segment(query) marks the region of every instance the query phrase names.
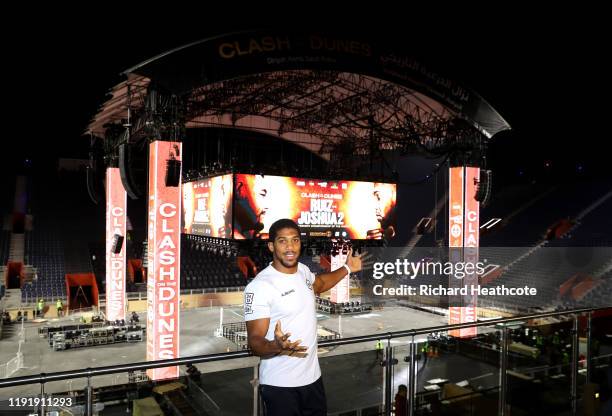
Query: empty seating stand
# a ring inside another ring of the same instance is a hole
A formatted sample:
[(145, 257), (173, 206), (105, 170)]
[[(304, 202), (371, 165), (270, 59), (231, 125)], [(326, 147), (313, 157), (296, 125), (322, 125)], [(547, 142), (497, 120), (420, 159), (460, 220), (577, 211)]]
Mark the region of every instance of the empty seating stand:
[[(538, 288), (538, 297), (506, 297), (490, 300), (500, 304), (509, 304), (520, 310), (527, 310), (545, 305), (554, 305), (561, 306), (569, 301), (559, 300), (559, 286), (577, 273), (592, 275), (602, 268), (610, 259), (606, 247), (612, 246), (612, 221), (609, 214), (612, 210), (612, 198), (605, 200), (583, 217), (579, 221), (565, 236), (545, 242), (529, 255), (512, 264), (502, 275), (500, 279), (493, 281), (491, 285), (502, 283), (510, 287), (518, 287), (526, 285)], [(608, 186), (600, 184), (581, 185), (577, 183), (571, 192), (564, 191), (565, 204), (560, 202), (560, 195), (551, 195), (551, 200), (542, 204), (539, 209), (548, 213), (549, 224), (561, 217), (575, 218), (580, 212), (609, 191)], [(611, 286), (606, 279), (591, 290), (580, 304), (594, 306), (596, 301), (601, 305)], [(535, 218), (540, 218), (544, 213), (534, 213)]]
[(0, 231), (0, 258), (1, 264), (2, 266), (6, 265), (9, 257), (10, 236), (10, 232), (8, 231)]
[(204, 289), (234, 287), (244, 287), (247, 283), (246, 279), (238, 267), (235, 257), (228, 257), (224, 254), (216, 253), (192, 246), (191, 242), (183, 235), (181, 258), (181, 289)]
[(66, 294), (65, 279), (64, 256), (64, 248), (59, 233), (52, 229), (45, 229), (42, 225), (30, 232), (26, 233), (25, 246), (25, 262), (37, 268), (37, 278), (30, 284), (26, 284), (22, 289), (22, 301), (27, 301), (32, 302), (38, 298), (42, 298), (48, 301), (60, 297), (65, 298)]

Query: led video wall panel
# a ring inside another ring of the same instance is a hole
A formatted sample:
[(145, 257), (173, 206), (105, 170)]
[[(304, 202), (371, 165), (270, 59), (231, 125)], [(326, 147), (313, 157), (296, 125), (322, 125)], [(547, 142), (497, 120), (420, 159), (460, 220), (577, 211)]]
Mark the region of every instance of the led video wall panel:
[(228, 174), (186, 183), (182, 185), (183, 208), (182, 214), (182, 233), (222, 238), (232, 238), (232, 196), (233, 192), (232, 175)]
[(341, 180), (337, 181), (265, 175), (236, 174), (234, 186), (234, 239), (267, 238), (267, 234), (272, 223), (281, 218), (292, 218), (300, 227), (304, 235), (310, 237), (337, 237), (355, 239), (381, 239), (386, 229), (393, 226), (393, 220), (396, 203), (396, 184)]

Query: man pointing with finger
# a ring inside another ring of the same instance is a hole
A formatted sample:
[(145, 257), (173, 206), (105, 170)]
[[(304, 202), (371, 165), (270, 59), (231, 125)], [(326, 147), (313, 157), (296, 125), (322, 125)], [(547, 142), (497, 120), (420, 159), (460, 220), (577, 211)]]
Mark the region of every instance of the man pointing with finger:
[(317, 354), (317, 329), (315, 296), (332, 288), (349, 273), (361, 271), (361, 255), (353, 257), (349, 250), (346, 264), (338, 270), (316, 276), (305, 265), (298, 262), (301, 248), (299, 227), (291, 219), (281, 219), (272, 224), (269, 231), (268, 249), (273, 253), (273, 262), (258, 274), (254, 280), (246, 286), (244, 297), (244, 311), (248, 335), (248, 343), (254, 354), (261, 357), (259, 373), (260, 390), (266, 416), (313, 416), (326, 415), (326, 401)]

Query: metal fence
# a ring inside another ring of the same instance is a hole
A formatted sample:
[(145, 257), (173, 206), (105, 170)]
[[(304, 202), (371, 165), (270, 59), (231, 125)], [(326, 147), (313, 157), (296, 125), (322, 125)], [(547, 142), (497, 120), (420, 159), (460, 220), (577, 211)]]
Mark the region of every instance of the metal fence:
[[(393, 332), (366, 335), (320, 342), (319, 347), (332, 347), (385, 340), (387, 345), (384, 349), (384, 394), (383, 407), (385, 415), (392, 415), (392, 387), (394, 350), (390, 341), (397, 338), (408, 338), (409, 354), (405, 359), (410, 365), (410, 374), (414, 374), (417, 366), (417, 336), (469, 328), (498, 326), (501, 333), (500, 348), (498, 409), (497, 414), (503, 416), (508, 415), (507, 400), (507, 377), (509, 369), (510, 324), (544, 318), (559, 318), (573, 323), (572, 338), (573, 352), (569, 367), (571, 386), (569, 393), (572, 415), (577, 414), (578, 393), (577, 382), (580, 366), (578, 355), (578, 321), (581, 315), (587, 319), (587, 341), (591, 336), (591, 316), (595, 308), (576, 309), (487, 320), (488, 321), (438, 326)], [(86, 414), (92, 414), (94, 398), (91, 377), (179, 365), (215, 362), (248, 357), (253, 354), (248, 350), (135, 363), (108, 366), (24, 376), (5, 379), (0, 379), (0, 388), (36, 384), (40, 384), (43, 397), (45, 383), (80, 378), (87, 378), (86, 397)], [(414, 415), (419, 401), (419, 396), (416, 391), (416, 378), (410, 377), (408, 384), (408, 415)], [(586, 380), (590, 380), (591, 371), (593, 360), (589, 349), (584, 363)]]

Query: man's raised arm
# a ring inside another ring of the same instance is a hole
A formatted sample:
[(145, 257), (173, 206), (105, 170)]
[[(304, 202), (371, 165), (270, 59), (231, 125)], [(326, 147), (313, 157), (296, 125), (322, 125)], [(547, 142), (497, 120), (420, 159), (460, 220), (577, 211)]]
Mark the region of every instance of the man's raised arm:
[[(346, 267), (343, 266), (332, 272), (320, 274), (316, 276), (313, 286), (313, 290), (317, 295), (331, 289), (345, 277), (349, 272)], [(350, 248), (347, 255), (346, 264), (350, 270), (350, 273), (354, 273), (360, 271), (362, 268), (362, 257), (364, 253), (362, 253), (356, 256), (352, 256), (352, 248)]]

